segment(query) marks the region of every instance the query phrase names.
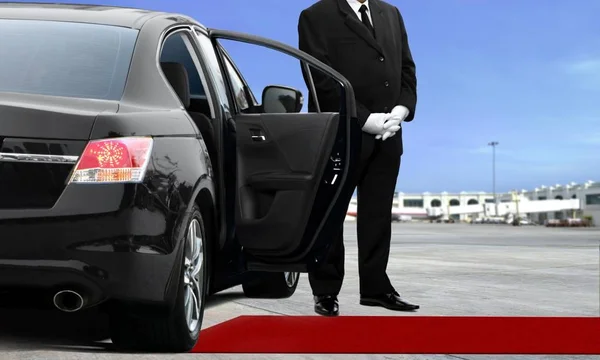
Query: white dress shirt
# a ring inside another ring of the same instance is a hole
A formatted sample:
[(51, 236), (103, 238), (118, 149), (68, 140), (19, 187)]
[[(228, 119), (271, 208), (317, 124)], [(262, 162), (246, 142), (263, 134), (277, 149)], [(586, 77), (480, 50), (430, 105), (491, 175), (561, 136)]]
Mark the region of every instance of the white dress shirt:
[(353, 10), (357, 16), (360, 21), (362, 18), (362, 16), (359, 10), (364, 4), (367, 8), (367, 17), (368, 17), (371, 24), (373, 27), (373, 21), (371, 15), (369, 4), (369, 0), (364, 1), (364, 3), (359, 2), (361, 1), (355, 0), (347, 0), (348, 3)]

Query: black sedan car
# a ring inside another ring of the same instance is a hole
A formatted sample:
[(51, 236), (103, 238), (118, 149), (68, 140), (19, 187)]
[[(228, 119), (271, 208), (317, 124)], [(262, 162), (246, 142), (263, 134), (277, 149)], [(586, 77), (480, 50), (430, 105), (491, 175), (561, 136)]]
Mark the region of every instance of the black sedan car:
[[(341, 75), (310, 56), (284, 44), (244, 34), (208, 29), (187, 16), (125, 8), (79, 5), (1, 3), (0, 12), (0, 291), (12, 293), (34, 292), (35, 297), (67, 313), (93, 307), (109, 311), (112, 342), (123, 349), (178, 352), (190, 350), (199, 338), (206, 296), (240, 284), (249, 297), (284, 298), (294, 294), (299, 274), (319, 265), (327, 251), (332, 232), (341, 226), (352, 191), (345, 185), (353, 170), (360, 139), (352, 87)], [(311, 89), (318, 72), (339, 86), (340, 111), (302, 113), (302, 93), (286, 86), (267, 86), (258, 102), (239, 71), (219, 42), (221, 38), (273, 49), (297, 59)]]

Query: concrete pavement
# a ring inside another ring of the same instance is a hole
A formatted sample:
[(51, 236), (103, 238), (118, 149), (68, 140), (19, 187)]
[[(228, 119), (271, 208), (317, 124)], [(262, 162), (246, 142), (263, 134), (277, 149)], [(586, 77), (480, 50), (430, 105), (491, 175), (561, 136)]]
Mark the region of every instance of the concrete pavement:
[[(378, 308), (358, 306), (357, 250), (354, 223), (346, 223), (346, 277), (340, 298), (341, 315), (472, 315), (541, 316), (600, 316), (599, 284), (600, 280), (600, 229), (572, 229), (533, 227), (515, 227), (504, 225), (429, 224), (404, 223), (393, 225), (393, 242), (388, 272), (394, 284), (404, 297), (421, 305), (421, 310), (414, 314), (397, 314)], [(89, 342), (89, 337), (81, 336), (93, 326), (97, 327), (100, 338), (105, 325), (103, 318), (75, 319), (69, 324), (64, 317), (43, 312), (0, 311), (0, 359), (253, 359), (347, 359), (348, 355), (333, 356), (329, 355), (208, 355), (196, 354), (174, 355), (137, 355), (112, 353), (109, 344)], [(244, 298), (239, 287), (214, 296), (207, 305), (204, 328), (241, 315), (266, 314), (312, 315), (312, 298), (306, 275), (302, 274), (297, 292), (292, 298), (283, 300), (260, 300)], [(431, 356), (400, 355), (378, 356), (359, 355), (351, 358), (373, 359), (568, 359), (572, 357), (538, 357), (450, 355)], [(24, 327), (26, 331), (37, 328), (40, 336), (32, 337), (18, 336), (15, 329)], [(55, 339), (47, 339), (48, 334), (56, 335)], [(573, 357), (583, 359), (592, 357)]]

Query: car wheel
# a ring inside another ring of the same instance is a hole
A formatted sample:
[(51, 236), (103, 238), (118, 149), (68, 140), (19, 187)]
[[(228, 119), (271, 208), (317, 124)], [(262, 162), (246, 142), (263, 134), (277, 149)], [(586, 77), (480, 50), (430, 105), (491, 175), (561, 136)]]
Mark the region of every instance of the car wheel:
[(244, 282), (242, 286), (245, 296), (252, 298), (287, 298), (293, 295), (296, 290), (299, 281), (300, 273), (296, 272), (260, 272), (258, 273), (253, 273), (248, 281)]
[(134, 312), (121, 309), (111, 314), (111, 335), (113, 343), (119, 348), (140, 351), (169, 352), (186, 352), (192, 349), (198, 340), (203, 318), (208, 277), (207, 265), (206, 234), (202, 214), (195, 207), (189, 222), (188, 220), (182, 259), (183, 265), (175, 305), (168, 313), (162, 314), (155, 309), (142, 311), (138, 310)]

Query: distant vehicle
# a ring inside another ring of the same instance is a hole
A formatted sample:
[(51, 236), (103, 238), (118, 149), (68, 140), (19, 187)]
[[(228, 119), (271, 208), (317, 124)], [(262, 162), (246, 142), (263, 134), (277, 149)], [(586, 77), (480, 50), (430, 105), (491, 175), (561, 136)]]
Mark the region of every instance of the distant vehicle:
[(409, 222), (413, 220), (411, 216), (407, 215), (401, 215), (400, 220), (402, 222)]
[(477, 224), (505, 224), (507, 223), (505, 218), (503, 217), (492, 217), (486, 216), (484, 217), (478, 218), (474, 220), (472, 220), (472, 223)]
[(525, 218), (521, 218), (519, 221), (520, 225), (536, 225), (535, 223)]
[[(352, 194), (343, 186), (356, 162), (351, 141), (362, 136), (355, 118), (355, 103), (352, 85), (337, 72), (297, 49), (271, 40), (238, 33), (208, 29), (185, 15), (104, 6), (47, 4), (0, 3), (0, 43), (2, 48), (0, 80), (0, 290), (31, 289), (63, 312), (73, 312), (97, 305), (109, 312), (112, 341), (118, 348), (144, 351), (183, 352), (192, 349), (200, 335), (206, 296), (240, 284), (248, 297), (287, 298), (296, 291), (300, 271), (307, 272), (324, 258), (327, 246), (343, 222), (345, 209), (336, 204), (348, 202)], [(326, 75), (339, 85), (342, 104), (339, 112), (300, 113), (304, 99), (298, 90), (282, 86), (266, 86), (259, 104), (241, 74), (218, 40), (227, 39), (273, 49)]]
[(563, 220), (556, 219), (552, 219), (546, 220), (545, 225), (547, 227), (590, 227), (592, 224), (589, 220), (585, 219), (573, 218), (575, 219), (561, 219)]
[(412, 217), (408, 215), (398, 214), (392, 213), (392, 221), (397, 222), (408, 222), (412, 221)]

